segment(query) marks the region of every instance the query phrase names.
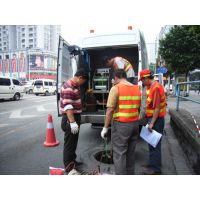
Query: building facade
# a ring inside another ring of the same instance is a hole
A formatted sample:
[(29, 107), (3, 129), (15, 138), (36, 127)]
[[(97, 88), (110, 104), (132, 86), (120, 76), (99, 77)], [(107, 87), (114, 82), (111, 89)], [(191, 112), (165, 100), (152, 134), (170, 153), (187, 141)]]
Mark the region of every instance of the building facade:
[(52, 25), (15, 25), (11, 26), (7, 25), (8, 26), (0, 26), (0, 76), (9, 76), (18, 78), (24, 81), (29, 80), (40, 78), (47, 78), (56, 79), (57, 56), (58, 42), (59, 35), (61, 31), (60, 26)]

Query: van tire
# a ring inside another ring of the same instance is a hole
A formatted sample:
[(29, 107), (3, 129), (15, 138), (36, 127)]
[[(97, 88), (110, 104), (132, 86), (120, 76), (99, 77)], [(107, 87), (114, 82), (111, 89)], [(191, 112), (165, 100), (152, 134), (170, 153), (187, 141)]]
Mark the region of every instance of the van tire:
[(33, 94), (33, 89), (30, 89), (28, 92), (28, 94)]
[(18, 93), (16, 93), (13, 98), (15, 101), (19, 101), (20, 99), (20, 94)]
[(47, 91), (45, 91), (45, 96), (48, 96), (49, 94), (49, 92)]
[(36, 93), (35, 95), (37, 96), (40, 95)]

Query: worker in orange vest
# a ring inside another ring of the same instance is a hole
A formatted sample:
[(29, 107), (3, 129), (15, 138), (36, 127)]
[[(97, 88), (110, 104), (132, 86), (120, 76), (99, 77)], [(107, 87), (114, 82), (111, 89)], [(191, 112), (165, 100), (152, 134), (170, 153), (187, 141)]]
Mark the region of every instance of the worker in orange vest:
[[(165, 95), (164, 88), (161, 84), (156, 81), (153, 81), (153, 76), (151, 71), (146, 69), (141, 71), (139, 81), (142, 81), (142, 84), (147, 87), (146, 93), (147, 91), (146, 111), (146, 115), (149, 126), (148, 127), (148, 128), (151, 133), (153, 129), (158, 132), (162, 134), (164, 130), (165, 119), (164, 118), (166, 114), (166, 99)], [(161, 174), (161, 139), (155, 148), (153, 146), (149, 145), (149, 163), (145, 166), (144, 167), (144, 174), (149, 175)]]
[(134, 82), (135, 73), (133, 68), (130, 62), (126, 59), (122, 57), (119, 57), (119, 56), (112, 58), (114, 57), (104, 56), (103, 59), (104, 64), (109, 67), (113, 67), (114, 70), (121, 69), (122, 69), (126, 72), (127, 76), (127, 80), (132, 83)]
[(139, 87), (140, 86), (134, 85), (127, 81), (126, 72), (122, 69), (115, 71), (115, 85), (111, 89), (109, 93), (107, 104), (107, 109), (104, 127), (101, 132), (102, 139), (106, 139), (110, 122), (112, 121), (112, 127), (111, 132), (113, 152), (113, 160), (115, 168), (115, 173), (118, 175), (134, 174), (134, 154), (136, 143), (139, 133), (139, 112), (141, 101), (141, 95)]

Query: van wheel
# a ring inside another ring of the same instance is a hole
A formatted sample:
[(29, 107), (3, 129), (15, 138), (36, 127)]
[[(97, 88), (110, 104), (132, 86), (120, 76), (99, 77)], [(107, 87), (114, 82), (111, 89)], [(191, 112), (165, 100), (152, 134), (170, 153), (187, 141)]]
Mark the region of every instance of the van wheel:
[(16, 101), (20, 100), (20, 94), (16, 93), (18, 94), (15, 94), (13, 99)]
[(36, 93), (35, 95), (37, 96), (40, 95)]
[(31, 88), (29, 91), (29, 94), (33, 94), (33, 90)]
[(53, 94), (56, 95), (56, 89)]
[(45, 91), (45, 96), (48, 96), (49, 94), (49, 92), (47, 91)]

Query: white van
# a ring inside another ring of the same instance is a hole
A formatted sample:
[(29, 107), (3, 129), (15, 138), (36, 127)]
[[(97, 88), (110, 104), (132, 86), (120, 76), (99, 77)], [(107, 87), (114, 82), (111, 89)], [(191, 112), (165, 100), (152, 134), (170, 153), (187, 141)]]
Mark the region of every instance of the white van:
[(46, 95), (46, 96), (50, 94), (54, 94), (55, 96), (56, 92), (56, 82), (54, 80), (48, 79), (37, 79), (36, 81), (35, 79), (34, 85), (33, 92), (37, 97), (40, 94)]
[(23, 97), (24, 91), (24, 85), (23, 87), (19, 80), (15, 79), (16, 78), (6, 77), (0, 77), (0, 99), (12, 99), (17, 101), (20, 100), (21, 97)]
[[(89, 76), (89, 81), (81, 87), (81, 96), (83, 104), (83, 111), (81, 115), (81, 123), (91, 123), (93, 127), (101, 127), (104, 123), (106, 108), (106, 104), (110, 88), (112, 87), (113, 70), (103, 65), (102, 60), (103, 56), (110, 56), (114, 57), (119, 56), (123, 57), (131, 62), (135, 72), (135, 80), (137, 85), (138, 76), (139, 72), (143, 69), (147, 68), (148, 64), (147, 51), (145, 42), (143, 34), (137, 29), (120, 33), (98, 34), (92, 34), (81, 39), (79, 46), (74, 46), (74, 50), (72, 52), (73, 46), (71, 46), (60, 36), (59, 43), (58, 53), (57, 72), (57, 81), (58, 85), (62, 84), (65, 81), (73, 76), (76, 71), (76, 69), (83, 68), (88, 72)], [(59, 110), (59, 101), (60, 95), (58, 89), (57, 100), (58, 113), (59, 117), (61, 114)], [(77, 63), (77, 67), (73, 66), (72, 58), (76, 59)], [(88, 92), (91, 88), (93, 92), (92, 92), (91, 96)], [(78, 53), (79, 50), (82, 53)]]

